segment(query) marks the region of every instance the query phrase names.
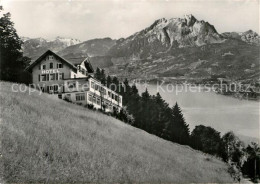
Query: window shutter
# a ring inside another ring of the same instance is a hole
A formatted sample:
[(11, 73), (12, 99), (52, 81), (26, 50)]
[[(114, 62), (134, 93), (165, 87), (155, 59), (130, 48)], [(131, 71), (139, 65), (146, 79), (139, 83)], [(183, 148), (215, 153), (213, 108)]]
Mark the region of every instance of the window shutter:
[(46, 81), (49, 81), (49, 74), (46, 74)]
[(56, 73), (56, 80), (58, 80), (58, 77), (59, 73)]

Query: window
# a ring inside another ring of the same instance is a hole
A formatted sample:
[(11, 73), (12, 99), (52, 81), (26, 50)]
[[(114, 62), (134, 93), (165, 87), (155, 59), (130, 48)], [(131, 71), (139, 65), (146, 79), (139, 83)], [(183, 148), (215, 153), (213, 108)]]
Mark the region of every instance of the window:
[(93, 103), (96, 103), (96, 98), (97, 97), (93, 96)]
[(97, 104), (100, 105), (101, 105), (101, 101), (100, 98), (97, 98)]
[(85, 94), (83, 93), (78, 93), (80, 94), (76, 94), (76, 101), (84, 101), (85, 99)]
[(53, 91), (53, 86), (47, 86), (47, 92), (52, 93)]
[(114, 94), (112, 92), (112, 99), (114, 99)]
[(46, 74), (42, 75), (41, 76), (41, 81), (46, 81), (47, 79), (46, 78)]
[(58, 80), (60, 80), (64, 79), (64, 73), (58, 73)]
[(98, 91), (100, 86), (99, 85), (95, 85), (95, 90), (97, 90)]
[(45, 70), (46, 69), (46, 65), (44, 65), (46, 64), (42, 65), (42, 69)]
[(39, 70), (41, 70), (41, 65), (39, 65)]
[(95, 89), (94, 88), (94, 86), (95, 86), (93, 81), (92, 83), (91, 81), (91, 88)]
[(63, 64), (61, 63), (57, 63), (57, 68), (63, 68)]
[(84, 75), (85, 75), (85, 71), (82, 67), (80, 70), (80, 72)]
[(41, 75), (38, 75), (38, 81), (41, 81)]
[(119, 96), (115, 95), (115, 100), (118, 101), (118, 97)]
[(49, 56), (49, 60), (53, 60), (55, 58), (53, 56)]
[(53, 63), (50, 63), (50, 69), (53, 69)]
[(88, 99), (91, 103), (93, 101), (93, 97), (90, 93), (88, 96)]
[(76, 75), (74, 75), (74, 78), (76, 78)]
[(108, 91), (108, 95), (111, 99), (111, 93), (112, 92)]
[(50, 74), (50, 80), (55, 80), (55, 74)]
[(53, 88), (54, 92), (58, 92), (58, 88), (59, 86), (58, 85), (54, 85)]

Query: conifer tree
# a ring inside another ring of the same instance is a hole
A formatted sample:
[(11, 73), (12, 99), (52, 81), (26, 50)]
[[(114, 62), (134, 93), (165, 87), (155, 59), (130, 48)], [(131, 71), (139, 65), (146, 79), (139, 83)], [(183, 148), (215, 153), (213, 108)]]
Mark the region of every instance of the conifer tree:
[(127, 79), (126, 77), (123, 83), (124, 87), (124, 89), (121, 93), (122, 96), (124, 100), (123, 103), (123, 105), (128, 104), (129, 97), (131, 93), (131, 88)]
[(130, 93), (128, 97), (128, 103), (126, 104), (128, 112), (134, 116), (135, 121), (133, 125), (133, 126), (138, 127), (140, 127), (140, 111), (141, 113), (140, 108), (141, 102), (140, 104), (141, 99), (139, 95), (137, 87), (134, 85), (136, 84), (132, 85), (131, 90), (130, 88)]
[(189, 128), (187, 123), (186, 123), (181, 110), (177, 103), (176, 101), (176, 103), (172, 109), (172, 118), (170, 122), (168, 123), (166, 131), (166, 137), (171, 141), (176, 142), (182, 144), (188, 144), (189, 142)]
[(118, 94), (120, 90), (119, 87), (119, 79), (118, 81), (117, 77), (113, 77), (112, 82), (112, 86), (111, 86), (113, 91), (118, 92)]
[[(25, 67), (29, 64), (30, 60), (29, 58), (25, 57), (23, 57), (21, 46), (23, 42), (22, 41), (19, 37), (14, 27), (14, 23), (11, 20), (11, 15), (10, 13), (6, 13), (1, 17), (0, 18), (0, 53), (1, 51), (0, 58), (0, 80), (4, 80), (16, 82), (22, 82), (29, 83), (30, 79), (30, 74), (24, 71)], [(3, 8), (1, 5), (0, 8), (0, 14), (3, 10)]]
[(105, 71), (103, 68), (100, 73), (100, 80), (103, 85), (106, 85), (106, 76)]
[[(170, 109), (167, 103), (164, 101), (159, 93), (157, 93), (156, 96), (153, 97), (153, 101), (151, 109), (151, 117), (152, 121), (151, 123), (152, 133), (158, 136), (163, 137), (163, 130), (164, 132), (166, 122), (168, 122), (169, 118), (169, 116), (171, 112), (169, 111)], [(168, 111), (168, 116), (167, 114)]]
[(106, 84), (108, 88), (111, 88), (110, 84), (111, 85), (112, 84), (112, 80), (110, 76), (108, 75), (106, 80)]
[(151, 123), (150, 118), (150, 108), (152, 107), (151, 104), (151, 97), (146, 87), (145, 93), (144, 91), (141, 95), (141, 103), (140, 112), (141, 110), (140, 118), (141, 128), (150, 133), (150, 130), (149, 123)]
[(101, 71), (99, 67), (98, 66), (94, 75), (94, 76), (97, 80), (101, 80)]

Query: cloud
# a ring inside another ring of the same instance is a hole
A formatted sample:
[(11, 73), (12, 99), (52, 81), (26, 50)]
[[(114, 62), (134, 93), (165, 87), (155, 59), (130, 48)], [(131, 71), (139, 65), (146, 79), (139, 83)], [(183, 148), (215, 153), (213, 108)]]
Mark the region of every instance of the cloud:
[(12, 19), (18, 32), (21, 36), (38, 37), (43, 37), (51, 39), (57, 36), (63, 36), (77, 38), (84, 40), (103, 37), (110, 37), (115, 38), (126, 37), (136, 32), (141, 30), (150, 25), (156, 20), (163, 17), (169, 18), (176, 17), (180, 17), (186, 14), (193, 14), (196, 18), (207, 21), (214, 25), (218, 32), (233, 31), (245, 31), (251, 28), (259, 33), (259, 4), (257, 0), (244, 1), (240, 0), (188, 0), (184, 1), (176, 0), (142, 0), (138, 1), (120, 0), (110, 0), (106, 1), (102, 0), (45, 0), (47, 1), (39, 0), (2, 0), (4, 8), (12, 13)]

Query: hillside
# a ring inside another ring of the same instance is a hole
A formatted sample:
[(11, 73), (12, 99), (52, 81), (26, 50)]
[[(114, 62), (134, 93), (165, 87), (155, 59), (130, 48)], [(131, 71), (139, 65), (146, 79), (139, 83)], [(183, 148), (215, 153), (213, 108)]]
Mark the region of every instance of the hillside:
[(198, 80), (210, 78), (213, 76), (219, 75), (236, 80), (243, 79), (248, 79), (253, 80), (258, 78), (260, 72), (259, 67), (259, 46), (248, 44), (240, 40), (226, 40), (225, 42), (206, 45), (199, 47), (176, 48), (169, 50), (166, 52), (159, 52), (146, 58), (124, 58), (120, 60), (120, 57), (116, 59), (112, 57), (113, 61), (115, 61), (115, 67), (110, 69), (110, 73), (117, 73), (118, 76), (128, 76), (128, 78), (158, 79), (167, 77), (170, 78), (182, 78), (188, 80)]
[(1, 177), (7, 182), (19, 183), (38, 182), (64, 182), (68, 183), (77, 182), (148, 182), (158, 183), (160, 182), (189, 183), (193, 182), (208, 183), (218, 182), (221, 183), (233, 182), (227, 171), (227, 165), (219, 160), (210, 156), (194, 150), (189, 147), (176, 144), (166, 141), (123, 123), (113, 118), (61, 100), (54, 96), (45, 94), (39, 95), (39, 92), (35, 92), (29, 95), (28, 92), (20, 93), (11, 92), (11, 83), (1, 82), (0, 94), (1, 106), (1, 161)]

